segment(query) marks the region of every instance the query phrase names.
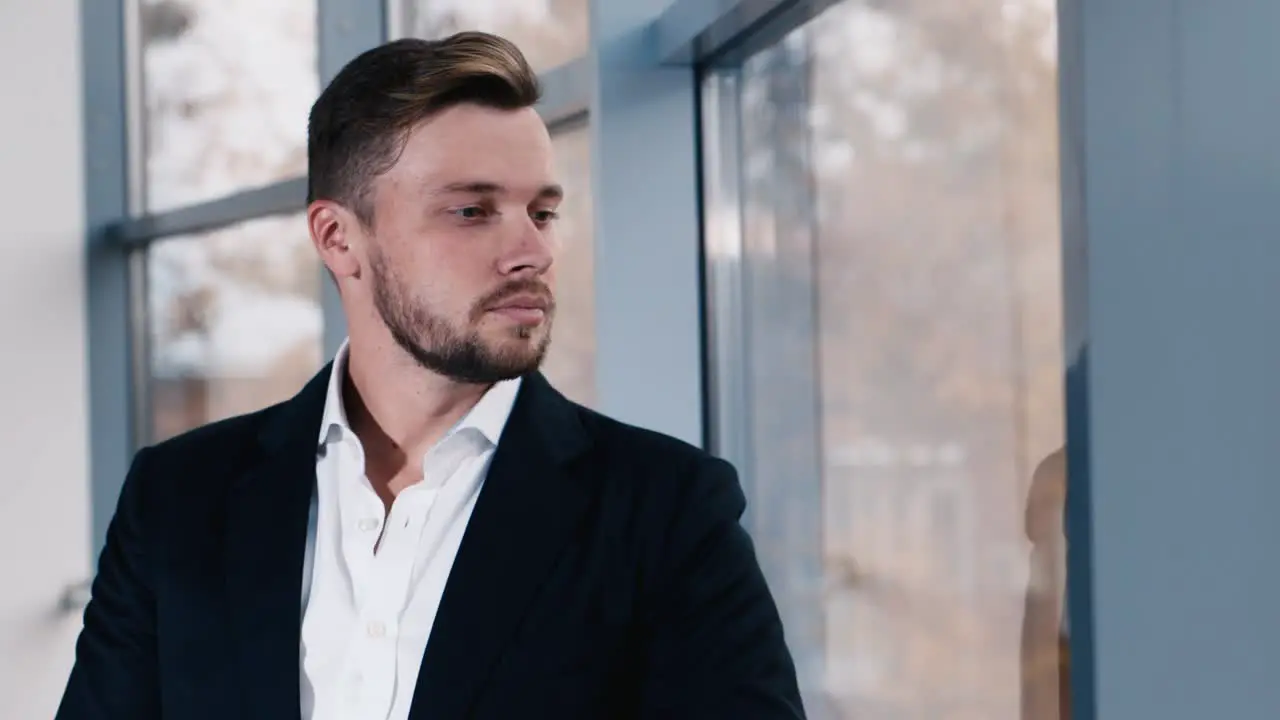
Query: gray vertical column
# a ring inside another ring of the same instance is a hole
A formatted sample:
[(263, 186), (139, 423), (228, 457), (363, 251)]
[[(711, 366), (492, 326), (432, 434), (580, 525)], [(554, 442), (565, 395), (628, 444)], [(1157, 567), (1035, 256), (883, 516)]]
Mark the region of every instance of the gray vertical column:
[(129, 169), (127, 109), (125, 2), (81, 1), (82, 50), (85, 124), (86, 272), (91, 501), (92, 505), (91, 550), (95, 558), (100, 551), (134, 450), (131, 391), (134, 386), (128, 254), (107, 242), (108, 226), (129, 214)]
[(1169, 0), (1063, 0), (1062, 9), (1064, 172), (1068, 327), (1086, 317), (1088, 348), (1073, 358), (1068, 380), (1070, 491), (1068, 520), (1076, 717), (1103, 720), (1280, 717), (1280, 683), (1275, 682), (1276, 649), (1280, 647), (1279, 479), (1276, 469), (1280, 437), (1280, 228), (1280, 97), (1274, 77), (1280, 58), (1280, 4), (1272, 0), (1217, 0), (1213, 3)]
[[(382, 43), (387, 37), (387, 24), (388, 3), (384, 0), (317, 0), (318, 32), (318, 74), (322, 91), (345, 64), (362, 52)], [(323, 346), (326, 357), (332, 357), (346, 336), (345, 316), (336, 287), (322, 267), (321, 298), (324, 321)]]
[(648, 27), (668, 4), (668, 0), (593, 0), (592, 5), (593, 57), (596, 63), (595, 89), (591, 112), (596, 258), (595, 271), (598, 405), (601, 410), (627, 422), (661, 431), (699, 445), (703, 444), (703, 341), (697, 137), (697, 83), (692, 67), (661, 67)]

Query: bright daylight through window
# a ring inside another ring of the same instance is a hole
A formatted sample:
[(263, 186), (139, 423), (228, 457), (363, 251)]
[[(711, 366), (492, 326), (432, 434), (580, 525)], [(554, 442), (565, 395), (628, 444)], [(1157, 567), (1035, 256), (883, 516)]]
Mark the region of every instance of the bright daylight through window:
[(544, 72), (585, 54), (589, 46), (588, 0), (401, 0), (403, 9), (401, 33), (407, 36), (430, 38), (441, 37), (460, 30), (481, 30), (503, 35), (517, 44), (536, 71)]
[(707, 80), (709, 268), (711, 278), (738, 278), (712, 294), (712, 313), (722, 329), (720, 369), (741, 368), (737, 382), (747, 410), (718, 418), (727, 437), (737, 433), (736, 460), (747, 470), (756, 535), (767, 572), (778, 594), (814, 717), (1065, 720), (1063, 509), (1065, 491), (1055, 12), (1050, 0), (896, 3), (844, 0), (749, 59), (742, 68), (714, 73)]
[[(305, 174), (306, 117), (318, 90), (315, 0), (286, 0), (264, 4), (247, 0), (141, 0), (146, 149), (146, 208), (154, 213)], [(319, 295), (320, 269), (301, 215), (245, 222), (200, 236), (158, 239), (146, 252), (149, 379), (146, 396), (151, 436), (141, 442), (158, 440), (215, 419), (253, 410), (291, 396), (321, 366), (323, 321)]]

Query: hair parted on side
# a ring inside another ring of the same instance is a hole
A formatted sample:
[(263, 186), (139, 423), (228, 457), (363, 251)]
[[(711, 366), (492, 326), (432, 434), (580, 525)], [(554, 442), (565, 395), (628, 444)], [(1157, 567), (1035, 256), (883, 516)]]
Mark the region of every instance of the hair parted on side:
[(331, 199), (349, 207), (366, 226), (372, 227), (373, 212), (369, 197), (372, 181), (395, 164), (413, 127), (432, 116), (457, 104), (472, 103), (499, 109), (515, 110), (534, 106), (542, 96), (537, 76), (514, 43), (493, 34), (468, 31), (437, 40), (401, 39), (370, 49), (349, 62), (323, 91), (311, 109), (308, 127), (308, 204), (317, 199)]

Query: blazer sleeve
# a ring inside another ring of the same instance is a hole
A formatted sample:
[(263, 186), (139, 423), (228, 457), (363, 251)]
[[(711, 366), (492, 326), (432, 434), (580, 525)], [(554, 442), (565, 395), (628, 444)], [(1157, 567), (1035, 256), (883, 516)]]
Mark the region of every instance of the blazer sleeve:
[(662, 568), (654, 594), (649, 629), (646, 675), (640, 715), (644, 719), (733, 720), (775, 720), (804, 718), (793, 660), (787, 647), (778, 610), (759, 565), (751, 539), (739, 523), (746, 503), (733, 466), (722, 460), (707, 457), (698, 462), (663, 543)]
[(160, 719), (155, 607), (153, 577), (148, 555), (147, 521), (143, 486), (147, 483), (147, 449), (136, 455), (121, 492), (115, 514), (109, 526), (77, 644), (74, 664), (55, 720), (155, 720)]

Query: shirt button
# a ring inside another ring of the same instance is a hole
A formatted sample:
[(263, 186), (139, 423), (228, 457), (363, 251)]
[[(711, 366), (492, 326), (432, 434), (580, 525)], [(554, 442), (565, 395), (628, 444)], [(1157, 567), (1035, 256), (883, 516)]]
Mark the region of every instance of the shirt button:
[(366, 630), (369, 637), (374, 638), (381, 638), (385, 636), (386, 628), (382, 622), (376, 621), (368, 623)]
[(366, 518), (359, 521), (358, 528), (362, 531), (367, 532), (371, 532), (377, 529), (379, 525), (378, 519), (374, 518)]

